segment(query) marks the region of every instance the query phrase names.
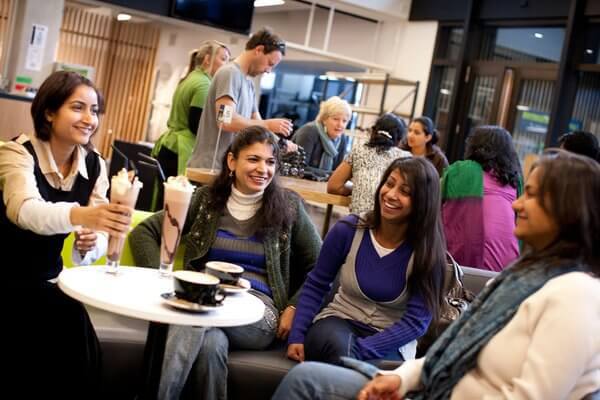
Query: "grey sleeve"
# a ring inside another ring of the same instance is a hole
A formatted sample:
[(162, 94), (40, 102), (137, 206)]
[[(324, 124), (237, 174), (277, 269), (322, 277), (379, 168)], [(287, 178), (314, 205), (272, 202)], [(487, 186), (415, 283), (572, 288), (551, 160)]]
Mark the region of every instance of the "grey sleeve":
[(238, 97), (241, 90), (242, 81), (239, 76), (234, 70), (229, 68), (219, 71), (214, 77), (212, 83), (215, 87), (215, 101), (225, 96), (230, 97), (237, 105), (239, 100)]

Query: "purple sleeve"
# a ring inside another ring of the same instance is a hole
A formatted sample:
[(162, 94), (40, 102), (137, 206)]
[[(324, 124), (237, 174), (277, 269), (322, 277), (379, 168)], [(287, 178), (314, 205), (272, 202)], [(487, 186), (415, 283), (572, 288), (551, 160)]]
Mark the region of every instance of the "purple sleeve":
[(394, 350), (424, 335), (431, 321), (431, 314), (426, 305), (420, 293), (415, 293), (410, 296), (404, 316), (397, 322), (382, 331), (367, 337), (357, 339), (355, 348), (361, 360), (381, 359)]
[[(355, 230), (353, 226), (357, 220), (356, 215), (350, 215), (337, 222), (325, 237), (317, 262), (314, 268), (308, 275), (301, 292), (288, 342), (289, 344), (296, 343), (303, 343), (305, 335), (315, 316), (321, 308), (323, 300), (331, 289), (331, 285), (344, 262), (351, 245)], [(342, 221), (350, 222), (351, 225)]]

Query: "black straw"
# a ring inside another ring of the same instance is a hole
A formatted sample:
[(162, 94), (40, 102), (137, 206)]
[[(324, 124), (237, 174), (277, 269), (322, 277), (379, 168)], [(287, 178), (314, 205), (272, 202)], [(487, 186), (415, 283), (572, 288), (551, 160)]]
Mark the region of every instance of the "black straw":
[[(159, 161), (156, 159), (150, 156), (140, 152), (138, 152), (138, 156), (139, 156), (149, 161), (158, 169), (159, 176), (161, 180), (161, 182), (165, 182), (166, 178), (163, 170)], [(145, 162), (142, 160), (138, 161), (141, 162)]]

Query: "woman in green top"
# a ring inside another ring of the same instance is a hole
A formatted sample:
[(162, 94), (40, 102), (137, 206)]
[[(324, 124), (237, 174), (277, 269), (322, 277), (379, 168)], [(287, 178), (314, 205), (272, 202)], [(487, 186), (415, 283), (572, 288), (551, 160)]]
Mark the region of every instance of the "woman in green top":
[[(159, 160), (166, 176), (173, 176), (185, 173), (186, 164), (191, 154), (194, 145), (199, 122), (211, 81), (213, 76), (220, 67), (229, 61), (230, 51), (226, 45), (215, 40), (211, 40), (203, 43), (199, 49), (193, 52), (188, 73), (179, 83), (174, 93), (168, 123), (168, 130), (158, 139), (151, 155)], [(157, 202), (159, 207), (162, 202)]]

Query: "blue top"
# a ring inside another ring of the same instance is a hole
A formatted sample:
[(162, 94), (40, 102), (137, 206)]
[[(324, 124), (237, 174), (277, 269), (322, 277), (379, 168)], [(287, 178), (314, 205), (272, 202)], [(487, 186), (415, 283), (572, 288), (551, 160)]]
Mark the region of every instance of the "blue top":
[[(315, 268), (310, 272), (304, 285), (297, 306), (297, 310), (288, 343), (303, 343), (305, 336), (315, 316), (320, 310), (322, 303), (346, 258), (351, 246), (356, 230), (354, 226), (358, 220), (357, 215), (349, 215), (337, 223), (326, 236)], [(360, 289), (369, 298), (376, 302), (390, 301), (398, 297), (406, 286), (405, 278), (409, 260), (413, 250), (412, 245), (406, 241), (391, 253), (383, 257), (378, 256), (369, 234), (364, 234), (356, 258), (356, 275)], [(423, 335), (431, 321), (431, 315), (420, 293), (413, 291), (409, 297), (403, 317), (392, 325), (370, 336), (357, 339), (356, 348), (362, 359), (380, 359), (390, 352)], [(363, 325), (362, 320), (353, 322)]]
[(263, 249), (263, 242), (256, 234), (250, 237), (238, 237), (233, 233), (223, 229), (218, 229), (216, 239), (206, 256), (202, 261), (204, 262), (213, 261), (224, 261), (242, 266), (244, 270), (242, 277), (249, 280), (252, 288), (272, 297), (272, 291), (268, 284), (266, 264), (266, 258)]

